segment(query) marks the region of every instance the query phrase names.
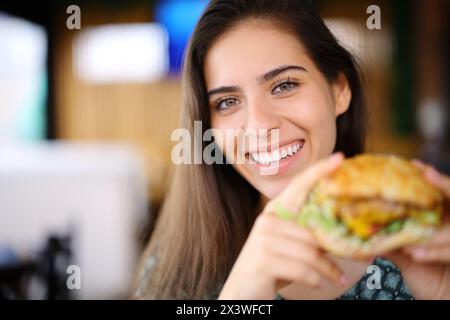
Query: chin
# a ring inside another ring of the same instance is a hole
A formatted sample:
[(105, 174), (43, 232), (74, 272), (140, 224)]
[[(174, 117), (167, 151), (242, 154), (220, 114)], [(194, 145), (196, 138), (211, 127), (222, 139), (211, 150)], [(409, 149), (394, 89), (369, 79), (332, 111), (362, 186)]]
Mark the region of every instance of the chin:
[[(263, 195), (269, 199), (272, 199), (279, 195), (290, 183), (293, 179), (293, 176), (289, 177), (284, 177), (281, 179), (277, 179), (274, 181), (261, 181), (258, 185), (254, 185), (257, 190)], [(266, 180), (271, 180), (270, 178)]]

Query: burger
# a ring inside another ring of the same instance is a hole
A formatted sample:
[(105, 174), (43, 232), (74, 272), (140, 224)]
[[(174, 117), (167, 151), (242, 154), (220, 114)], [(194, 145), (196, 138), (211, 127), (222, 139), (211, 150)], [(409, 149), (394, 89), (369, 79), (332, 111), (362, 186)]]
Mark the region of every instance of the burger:
[(345, 160), (337, 170), (317, 183), (310, 193), (306, 202), (299, 215), (298, 223), (311, 229), (321, 246), (329, 252), (337, 256), (363, 259), (381, 254), (407, 245), (418, 244), (429, 238), (440, 224), (443, 204), (443, 197), (437, 189), (425, 180), (421, 171), (409, 161), (393, 155), (363, 154)]

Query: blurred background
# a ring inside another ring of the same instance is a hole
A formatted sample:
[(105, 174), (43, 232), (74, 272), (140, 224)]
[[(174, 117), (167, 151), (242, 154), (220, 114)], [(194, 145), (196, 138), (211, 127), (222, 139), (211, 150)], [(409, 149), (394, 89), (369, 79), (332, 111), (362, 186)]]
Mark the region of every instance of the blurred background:
[[(173, 170), (170, 155), (173, 144), (170, 140), (171, 131), (179, 126), (180, 100), (180, 72), (184, 48), (198, 18), (207, 4), (207, 0), (145, 0), (37, 1), (33, 2), (2, 0), (0, 4), (0, 299), (101, 299), (126, 297), (138, 257), (150, 235)], [(450, 173), (450, 62), (450, 2), (446, 0), (362, 0), (315, 0), (320, 13), (342, 44), (357, 56), (363, 69), (369, 106), (368, 151), (393, 153), (406, 157), (420, 158), (434, 165), (443, 172)], [(369, 5), (377, 5), (381, 10), (381, 29), (369, 30), (365, 22), (372, 15), (365, 12)], [(80, 9), (80, 29), (68, 29), (67, 22), (76, 11)], [(73, 264), (80, 269), (67, 268)]]

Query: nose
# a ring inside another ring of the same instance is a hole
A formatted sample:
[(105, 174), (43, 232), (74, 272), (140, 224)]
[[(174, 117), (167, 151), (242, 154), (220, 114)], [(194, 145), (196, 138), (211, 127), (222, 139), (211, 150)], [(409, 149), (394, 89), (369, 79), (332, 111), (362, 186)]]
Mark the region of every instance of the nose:
[(279, 129), (281, 124), (281, 119), (280, 115), (276, 111), (275, 106), (271, 105), (270, 101), (268, 101), (263, 97), (255, 97), (248, 100), (247, 109), (247, 113), (245, 126), (245, 130), (250, 132), (254, 131), (258, 135), (265, 131), (268, 136), (273, 129)]

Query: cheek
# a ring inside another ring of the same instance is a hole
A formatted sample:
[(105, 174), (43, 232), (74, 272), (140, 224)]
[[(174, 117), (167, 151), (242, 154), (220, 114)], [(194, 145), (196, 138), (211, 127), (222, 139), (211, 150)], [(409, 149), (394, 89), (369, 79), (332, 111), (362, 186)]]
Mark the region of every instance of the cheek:
[[(229, 162), (231, 158), (232, 159), (237, 159), (238, 147), (238, 141), (241, 141), (235, 132), (239, 132), (240, 127), (239, 124), (241, 120), (239, 115), (235, 114), (234, 116), (230, 117), (225, 117), (211, 116), (211, 126), (215, 129), (214, 138), (217, 145), (221, 151), (226, 157)], [(231, 165), (232, 165), (235, 170), (249, 182), (254, 181), (255, 177), (251, 174), (244, 164), (236, 163), (238, 161), (232, 161)]]
[(218, 131), (214, 136), (217, 144), (225, 155), (236, 155), (238, 142), (243, 138), (237, 135), (242, 133), (241, 127), (242, 117), (242, 112), (239, 111), (231, 115), (222, 117), (217, 115), (211, 115), (211, 127)]
[(215, 143), (219, 148), (224, 155), (229, 159), (236, 159), (237, 151), (237, 143), (238, 139), (235, 132), (234, 128), (228, 127), (227, 123), (223, 123), (223, 121), (215, 121), (211, 121), (212, 128), (214, 128), (213, 134)]
[(333, 101), (329, 93), (323, 88), (311, 85), (301, 92), (297, 97), (290, 102), (291, 106), (287, 106), (285, 116), (287, 118), (297, 126), (303, 129), (306, 133), (311, 143), (312, 152), (317, 156), (322, 157), (328, 155), (333, 151), (336, 140), (336, 119), (334, 114)]
[(213, 125), (218, 123), (215, 123), (212, 121), (210, 122), (215, 130), (214, 137), (215, 142), (218, 147), (228, 160), (226, 161), (231, 161), (231, 164), (236, 171), (248, 181), (250, 182), (254, 180), (254, 178), (247, 169), (245, 164), (241, 164), (241, 163), (235, 160), (238, 159), (237, 142), (239, 139), (233, 132), (232, 128), (226, 126), (222, 126), (218, 127)]

